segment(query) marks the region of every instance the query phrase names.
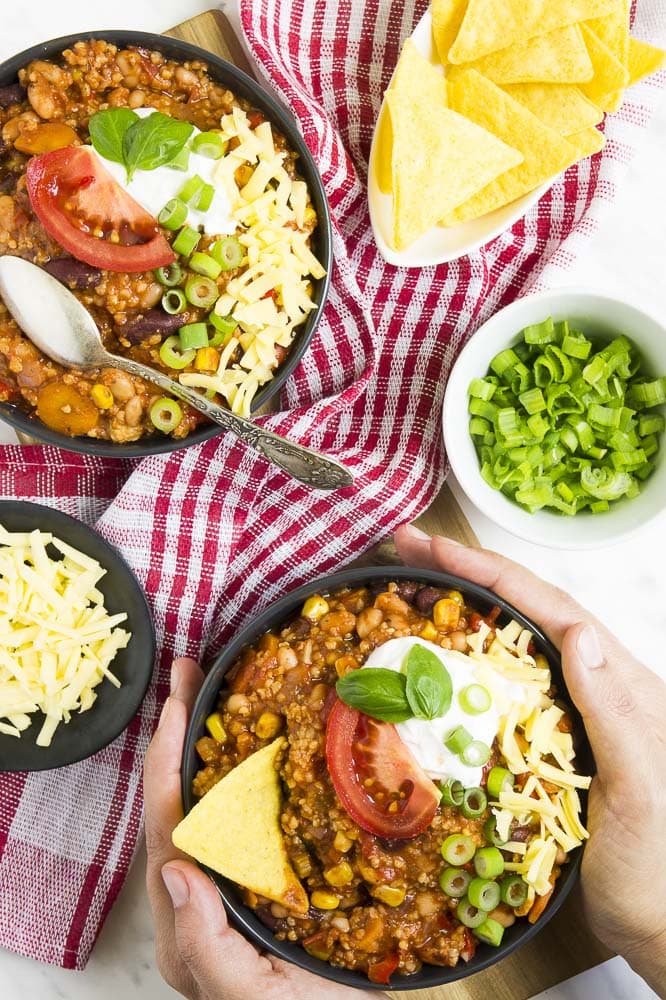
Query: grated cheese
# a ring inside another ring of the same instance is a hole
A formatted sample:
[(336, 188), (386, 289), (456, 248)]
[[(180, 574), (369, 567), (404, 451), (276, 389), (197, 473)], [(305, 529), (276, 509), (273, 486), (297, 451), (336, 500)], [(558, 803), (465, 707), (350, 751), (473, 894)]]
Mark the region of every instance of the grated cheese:
[[(96, 585), (106, 572), (99, 563), (48, 533), (36, 530), (29, 533), (10, 533), (0, 526), (0, 733), (17, 737), (31, 725), (31, 715), (41, 711), (45, 718), (36, 741), (39, 746), (49, 746), (58, 724), (69, 721), (73, 712), (91, 709), (97, 696), (94, 690), (106, 677), (114, 686), (120, 687), (120, 682), (109, 668), (117, 652), (128, 644), (131, 634), (118, 626), (127, 619), (127, 614), (107, 615), (103, 597)], [(51, 558), (46, 545), (52, 545), (63, 558)]]

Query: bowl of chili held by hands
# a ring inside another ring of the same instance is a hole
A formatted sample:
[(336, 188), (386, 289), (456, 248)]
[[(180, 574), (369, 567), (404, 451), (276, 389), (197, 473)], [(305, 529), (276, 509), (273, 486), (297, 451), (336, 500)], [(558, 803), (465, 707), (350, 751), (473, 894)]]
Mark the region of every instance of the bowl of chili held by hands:
[(194, 707), (184, 750), (182, 779), (185, 817), (174, 832), (174, 844), (198, 860), (213, 878), (234, 923), (261, 947), (331, 980), (359, 987), (415, 989), (448, 983), (489, 966), (529, 940), (560, 906), (576, 880), (585, 831), (585, 808), (591, 760), (578, 714), (566, 700), (558, 653), (542, 633), (514, 608), (484, 588), (444, 574), (403, 567), (350, 570), (309, 584), (280, 599), (238, 634), (215, 661)]
[[(96, 319), (106, 348), (158, 369), (246, 418), (275, 395), (299, 362), (315, 330), (326, 299), (331, 265), (330, 217), (322, 181), (296, 122), (274, 98), (235, 66), (188, 43), (148, 33), (105, 31), (93, 36), (72, 35), (35, 46), (0, 65), (0, 254), (16, 254), (44, 267), (72, 290)], [(220, 433), (197, 412), (141, 380), (112, 368), (84, 373), (64, 369), (39, 353), (4, 309), (0, 313), (0, 413), (19, 430), (76, 451), (129, 456), (169, 451)]]

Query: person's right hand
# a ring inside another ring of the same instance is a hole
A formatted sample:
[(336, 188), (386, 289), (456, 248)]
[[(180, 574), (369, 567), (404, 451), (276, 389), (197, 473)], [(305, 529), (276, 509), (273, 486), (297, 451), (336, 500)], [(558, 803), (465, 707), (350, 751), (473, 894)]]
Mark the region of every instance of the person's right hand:
[(587, 917), (596, 936), (611, 949), (623, 955), (662, 997), (666, 997), (666, 862), (663, 855), (666, 832), (666, 684), (633, 657), (603, 625), (565, 593), (516, 564), (492, 552), (469, 548), (442, 537), (431, 538), (408, 525), (401, 527), (394, 538), (401, 558), (409, 565), (444, 570), (492, 589), (539, 625), (561, 651), (564, 675), (570, 696), (581, 713), (595, 758), (597, 773), (590, 791), (588, 821), (591, 836), (583, 854), (582, 883)]

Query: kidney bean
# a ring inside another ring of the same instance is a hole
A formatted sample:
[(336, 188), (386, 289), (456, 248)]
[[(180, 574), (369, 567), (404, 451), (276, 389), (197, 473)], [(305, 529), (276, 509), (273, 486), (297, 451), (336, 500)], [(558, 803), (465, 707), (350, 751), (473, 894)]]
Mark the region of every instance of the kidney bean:
[(0, 108), (6, 108), (14, 104), (18, 104), (24, 101), (27, 95), (26, 89), (18, 83), (0, 87)]
[(416, 593), (414, 602), (419, 612), (425, 615), (430, 615), (435, 603), (443, 596), (442, 591), (432, 587), (424, 587)]
[(408, 580), (401, 580), (397, 582), (397, 593), (403, 600), (409, 604), (413, 603), (418, 587), (416, 582)]
[(83, 289), (98, 286), (102, 276), (100, 271), (87, 263), (69, 257), (53, 258), (44, 265), (44, 269), (62, 283), (70, 288)]
[(177, 330), (183, 323), (183, 317), (179, 315), (170, 315), (160, 309), (149, 309), (143, 314), (121, 326), (117, 327), (117, 335), (133, 344), (140, 343), (148, 337), (156, 334), (167, 335)]

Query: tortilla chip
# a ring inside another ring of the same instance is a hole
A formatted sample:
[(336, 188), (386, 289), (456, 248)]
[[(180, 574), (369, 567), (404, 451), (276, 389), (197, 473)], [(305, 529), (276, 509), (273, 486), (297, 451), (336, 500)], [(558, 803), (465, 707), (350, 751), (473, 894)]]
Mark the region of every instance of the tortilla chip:
[(577, 161), (597, 153), (605, 146), (605, 136), (600, 131), (593, 127), (589, 127), (578, 132), (567, 136), (567, 141), (578, 150)]
[(376, 129), (374, 156), (374, 167), (376, 179), (380, 190), (383, 194), (390, 194), (392, 190), (392, 169), (391, 165), (393, 141), (390, 114), (387, 108), (384, 104), (381, 109)]
[(591, 80), (595, 73), (579, 25), (569, 25), (493, 53), (468, 65), (498, 84), (531, 82), (574, 83)]
[(546, 125), (562, 135), (567, 136), (598, 124), (603, 119), (603, 112), (585, 97), (577, 86), (569, 84), (521, 83), (507, 85), (503, 87), (510, 97), (522, 104)]
[(433, 43), (443, 65), (448, 64), (448, 53), (456, 38), (460, 29), (467, 6), (467, 0), (433, 0), (431, 8)]
[(175, 846), (208, 867), (244, 887), (283, 905), (294, 912), (305, 913), (309, 905), (308, 898), (289, 861), (280, 824), (280, 786), (276, 761), (286, 741), (278, 738), (240, 763), (209, 791), (177, 826), (172, 837)]
[(630, 19), (630, 0), (614, 0), (614, 9), (602, 17), (595, 18), (588, 21), (587, 25), (611, 52), (622, 65), (626, 67), (628, 62)]
[(638, 39), (630, 38), (629, 43), (628, 61), (629, 79), (628, 87), (645, 77), (661, 69), (666, 68), (666, 52)]
[(443, 216), (443, 225), (452, 225), (482, 216), (515, 200), (560, 173), (579, 158), (579, 150), (554, 130), (545, 125), (523, 105), (511, 98), (506, 92), (473, 69), (458, 69), (451, 72), (449, 83), (449, 99), (451, 107), (498, 136), (523, 154), (524, 159), (521, 164), (504, 173), (467, 201)]
[(580, 84), (580, 88), (586, 97), (603, 110), (612, 110), (606, 106), (609, 96), (624, 88), (627, 84), (629, 79), (629, 73), (626, 67), (615, 57), (611, 51), (587, 25), (583, 23), (581, 27), (592, 63), (594, 67), (594, 78), (589, 82)]
[(470, 0), (458, 36), (449, 51), (449, 62), (459, 64), (474, 61), (490, 53), (564, 26), (604, 15), (612, 11), (615, 0)]
[(405, 249), (436, 224), (444, 216), (500, 175), (522, 161), (522, 155), (489, 132), (448, 108), (428, 106), (422, 103), (415, 106), (409, 99), (395, 91), (389, 89), (386, 98), (391, 117), (393, 132), (392, 181), (394, 197), (394, 220), (393, 247), (399, 250)]

